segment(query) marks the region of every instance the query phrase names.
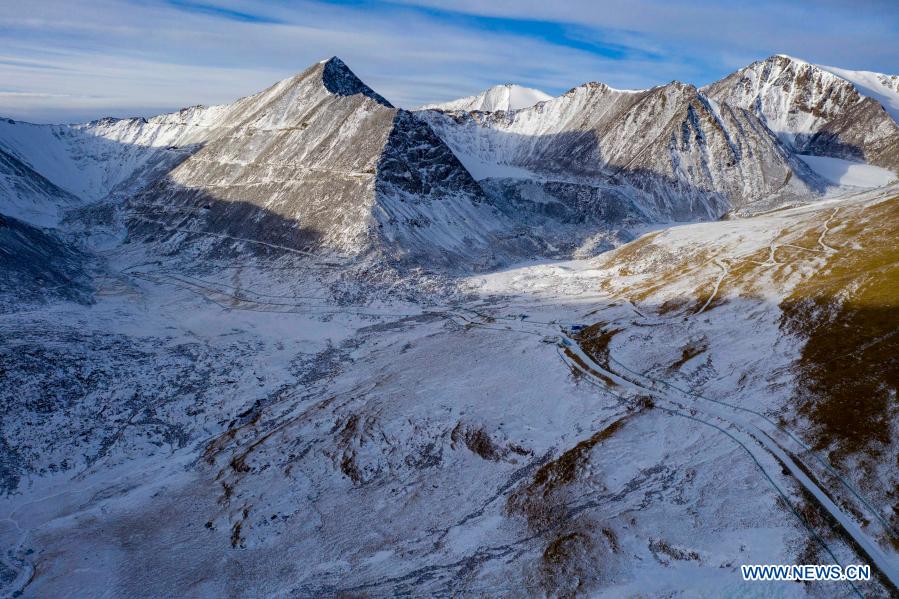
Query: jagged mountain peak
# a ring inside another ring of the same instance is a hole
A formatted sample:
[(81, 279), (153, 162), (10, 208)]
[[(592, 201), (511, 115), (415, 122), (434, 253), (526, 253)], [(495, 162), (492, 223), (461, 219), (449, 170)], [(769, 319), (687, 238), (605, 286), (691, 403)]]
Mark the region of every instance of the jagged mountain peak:
[[(329, 59), (318, 62), (299, 73), (277, 82), (261, 92), (242, 98), (230, 104), (219, 107), (227, 111), (236, 110), (238, 120), (242, 120), (241, 115), (245, 114), (271, 121), (292, 121), (294, 116), (300, 116), (313, 104), (328, 95), (339, 98), (365, 97), (386, 108), (394, 108), (389, 102), (361, 80), (340, 58), (334, 56)], [(235, 120), (233, 114), (230, 120)]]
[(777, 53), (767, 58), (757, 62), (770, 62), (793, 63), (797, 65), (808, 65), (815, 66), (810, 63), (800, 58), (785, 54), (781, 53)]
[(612, 90), (612, 88), (603, 82), (593, 81), (589, 81), (571, 88), (562, 95), (567, 96), (575, 94), (582, 90), (597, 90), (601, 92)]
[(322, 83), (329, 92), (341, 96), (349, 96), (357, 94), (362, 94), (387, 107), (394, 107), (384, 97), (378, 94), (360, 79), (355, 74), (339, 57), (334, 56), (329, 59), (319, 63), (322, 71), (321, 76)]
[(603, 94), (608, 93), (637, 94), (649, 91), (657, 88), (637, 89), (621, 89), (612, 87), (605, 83), (597, 81), (589, 81), (571, 88), (559, 97), (570, 96), (586, 92), (598, 92)]
[(899, 140), (899, 77), (864, 71), (855, 71), (813, 64), (791, 56), (776, 54), (766, 59), (755, 62), (700, 90), (716, 102), (752, 111), (789, 147), (795, 152), (872, 164), (899, 172), (899, 158), (895, 150)]
[(752, 79), (779, 87), (788, 86), (807, 87), (810, 94), (816, 92), (811, 87), (819, 88), (828, 87), (836, 89), (843, 95), (856, 102), (869, 98), (880, 104), (893, 119), (899, 124), (899, 76), (869, 71), (852, 70), (811, 63), (802, 59), (784, 54), (775, 54), (765, 59), (757, 61), (716, 82), (706, 86), (704, 90), (719, 87), (720, 83), (734, 80), (735, 78)]
[(698, 88), (693, 84), (677, 80), (673, 80), (665, 85), (659, 87), (690, 91), (696, 91)]

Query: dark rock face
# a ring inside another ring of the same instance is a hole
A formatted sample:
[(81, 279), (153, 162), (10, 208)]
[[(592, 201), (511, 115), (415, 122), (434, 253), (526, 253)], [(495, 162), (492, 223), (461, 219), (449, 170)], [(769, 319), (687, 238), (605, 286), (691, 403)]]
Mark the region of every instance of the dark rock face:
[(18, 311), (25, 305), (61, 299), (82, 302), (88, 302), (91, 287), (86, 268), (87, 256), (67, 244), (53, 233), (36, 228), (16, 219), (0, 214), (0, 313)]
[(377, 168), (379, 190), (386, 190), (386, 186), (411, 194), (436, 197), (459, 192), (471, 195), (474, 201), (482, 201), (483, 195), (481, 188), (452, 152), (426, 123), (404, 110), (398, 110), (392, 128)]
[(802, 151), (809, 154), (842, 158), (859, 161), (861, 160), (899, 172), (899, 129), (880, 104), (869, 98), (865, 98), (825, 124), (803, 144)]
[(390, 103), (364, 83), (351, 71), (343, 61), (336, 57), (332, 58), (325, 62), (322, 74), (322, 82), (328, 91), (339, 96), (349, 96), (357, 94), (362, 94), (387, 107), (393, 107)]

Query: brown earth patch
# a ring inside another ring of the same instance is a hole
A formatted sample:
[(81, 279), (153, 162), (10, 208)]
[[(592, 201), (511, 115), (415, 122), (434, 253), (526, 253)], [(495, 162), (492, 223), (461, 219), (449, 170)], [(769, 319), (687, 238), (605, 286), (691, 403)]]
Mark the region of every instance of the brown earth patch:
[(511, 494), (507, 502), (508, 513), (523, 515), (533, 530), (542, 530), (553, 526), (561, 522), (565, 514), (563, 491), (565, 487), (576, 481), (579, 472), (588, 462), (590, 453), (595, 447), (611, 437), (631, 419), (644, 410), (640, 409), (616, 420), (564, 452), (557, 458), (541, 466), (535, 473), (531, 481)]
[(687, 362), (708, 350), (708, 341), (704, 338), (699, 340), (690, 342), (681, 348), (681, 357), (669, 367), (669, 371), (673, 372), (678, 370)]
[(606, 323), (601, 322), (586, 327), (579, 332), (577, 339), (580, 346), (594, 361), (605, 369), (610, 371), (609, 364), (609, 345), (616, 334), (623, 330), (619, 328), (605, 329)]
[(559, 535), (550, 541), (543, 552), (541, 566), (541, 586), (551, 596), (563, 598), (575, 597), (585, 592), (591, 574), (595, 575), (597, 565), (593, 556), (594, 543), (591, 535), (584, 532), (577, 531)]
[(895, 236), (899, 219), (899, 197), (867, 208), (866, 214), (844, 214), (832, 227), (840, 230), (826, 239), (829, 245), (844, 248), (829, 256), (825, 266), (812, 278), (799, 285), (781, 305), (783, 329), (806, 340), (796, 367), (799, 385), (796, 398), (800, 413), (813, 424), (812, 443), (818, 449), (830, 449), (835, 460), (860, 452), (876, 459), (891, 443), (891, 427), (899, 413), (899, 251)]

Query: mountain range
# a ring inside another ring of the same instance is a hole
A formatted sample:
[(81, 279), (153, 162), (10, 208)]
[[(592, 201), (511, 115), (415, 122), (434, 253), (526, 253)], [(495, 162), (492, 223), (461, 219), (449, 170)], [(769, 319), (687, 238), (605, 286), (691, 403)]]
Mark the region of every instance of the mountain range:
[[(478, 96), (411, 112), (395, 109), (334, 57), (261, 92), (225, 106), (194, 107), (148, 119), (101, 120), (81, 125), (42, 126), (6, 120), (0, 126), (3, 187), (8, 191), (6, 214), (40, 226), (55, 225), (64, 211), (77, 206), (114, 206), (133, 235), (149, 235), (154, 228), (194, 230), (300, 250), (321, 250), (346, 256), (379, 255), (439, 269), (455, 265), (488, 265), (540, 251), (546, 242), (566, 254), (594, 252), (631, 238), (632, 229), (651, 223), (718, 218), (729, 212), (748, 213), (815, 200), (835, 186), (800, 158), (810, 156), (858, 162), (894, 172), (899, 126), (882, 102), (898, 96), (896, 77), (861, 73), (845, 79), (826, 69), (783, 56), (771, 56), (702, 89), (678, 82), (645, 90), (616, 90), (600, 83), (586, 83), (556, 98), (525, 88), (501, 85)], [(508, 242), (536, 226), (544, 229), (538, 238)]]
[[(190, 107), (158, 116), (50, 126), (0, 119), (0, 540), (0, 587), (2, 596), (710, 596), (776, 592), (789, 596), (890, 596), (899, 584), (899, 471), (896, 459), (898, 335), (899, 77), (823, 66), (776, 54), (702, 87), (676, 81), (644, 90), (621, 90), (590, 81), (557, 96), (509, 83), (454, 101), (398, 109), (334, 57), (228, 105)], [(871, 580), (810, 585), (746, 583), (738, 573), (743, 563), (866, 563), (875, 571)]]

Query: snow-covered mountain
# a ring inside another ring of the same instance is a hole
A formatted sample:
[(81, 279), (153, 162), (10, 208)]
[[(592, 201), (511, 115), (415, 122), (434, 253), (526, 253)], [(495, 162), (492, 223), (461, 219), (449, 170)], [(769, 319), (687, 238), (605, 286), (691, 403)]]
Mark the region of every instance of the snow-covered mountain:
[[(521, 109), (538, 95), (514, 86), (498, 86), (478, 96), (475, 103), (409, 113), (395, 109), (334, 57), (257, 94), (223, 106), (197, 106), (147, 119), (103, 119), (82, 125), (41, 126), (11, 121), (0, 121), (0, 149), (5, 157), (1, 182), (10, 192), (9, 214), (39, 225), (56, 225), (62, 211), (102, 201), (124, 212), (112, 221), (127, 226), (131, 234), (163, 239), (154, 228), (162, 227), (181, 242), (188, 231), (207, 233), (204, 245), (253, 244), (258, 248), (326, 251), (349, 257), (368, 255), (444, 269), (458, 262), (483, 264), (534, 253), (543, 241), (524, 240), (520, 228), (542, 226), (545, 241), (563, 252), (594, 251), (628, 238), (629, 230), (648, 223), (716, 218), (730, 210), (761, 210), (816, 198), (836, 181), (856, 182), (860, 179), (817, 173), (795, 153), (858, 159), (837, 129), (841, 122), (855, 136), (861, 136), (873, 163), (891, 167), (895, 122), (871, 99), (862, 99), (851, 84), (821, 69), (776, 56), (767, 62), (784, 67), (796, 78), (808, 71), (830, 86), (827, 119), (783, 107), (782, 84), (744, 88), (762, 75), (781, 81), (759, 62), (703, 90), (677, 82), (647, 90), (621, 91), (593, 82)], [(864, 121), (843, 114), (879, 111), (884, 118)], [(41, 193), (50, 188), (61, 190), (55, 203)], [(788, 132), (819, 130), (811, 137)], [(124, 227), (106, 237), (123, 237)]]
[(66, 210), (81, 205), (79, 198), (59, 187), (35, 171), (28, 164), (0, 148), (0, 194), (4, 199), (2, 213), (41, 226), (53, 226), (57, 224)]
[[(599, 83), (588, 83), (529, 109), (500, 113), (422, 111), (422, 115), (478, 179), (504, 179), (502, 194), (513, 188), (541, 186), (548, 201), (570, 205), (585, 193), (598, 199), (620, 190), (646, 222), (716, 218), (729, 210), (750, 205), (770, 206), (766, 200), (776, 193), (779, 201), (813, 196), (823, 185), (816, 175), (800, 161), (751, 112), (713, 101), (692, 86), (676, 82), (644, 91), (620, 91)], [(547, 184), (578, 185), (577, 190), (552, 191)]]
[(156, 223), (224, 235), (229, 239), (248, 239), (274, 246), (305, 250), (329, 250), (345, 256), (357, 256), (372, 252), (386, 259), (413, 262), (427, 266), (445, 265), (464, 259), (469, 266), (487, 259), (502, 246), (492, 235), (506, 231), (496, 210), (487, 202), (479, 186), (428, 126), (407, 112), (392, 107), (355, 77), (339, 59), (331, 59), (257, 94), (222, 109), (219, 129), (163, 178), (130, 199), (131, 219), (149, 224), (131, 228), (136, 232), (152, 231)]
[[(206, 234), (204, 245), (241, 244), (257, 247), (323, 251), (351, 257), (367, 254), (429, 266), (452, 266), (453, 262), (488, 263), (504, 248), (496, 234), (508, 235), (511, 228), (486, 199), (480, 187), (427, 125), (407, 112), (396, 109), (357, 78), (340, 59), (332, 58), (258, 93), (228, 105), (192, 108), (148, 119), (103, 120), (79, 126), (42, 126), (6, 121), (0, 129), (0, 146), (57, 186), (80, 198), (83, 205), (95, 200), (124, 205), (126, 222), (133, 236), (152, 236), (159, 241), (159, 227), (184, 241), (184, 233)], [(34, 194), (45, 184), (20, 171), (17, 195)]]
[(536, 89), (521, 86), (513, 84), (504, 84), (492, 87), (476, 95), (441, 103), (423, 105), (417, 110), (424, 110), (429, 109), (451, 111), (483, 111), (487, 112), (516, 110), (529, 107), (552, 98), (549, 94)]
[(775, 55), (765, 60), (756, 62), (702, 89), (710, 99), (752, 111), (785, 143), (798, 153), (862, 161), (899, 172), (899, 159), (895, 150), (899, 142), (899, 76), (824, 67), (783, 55)]

